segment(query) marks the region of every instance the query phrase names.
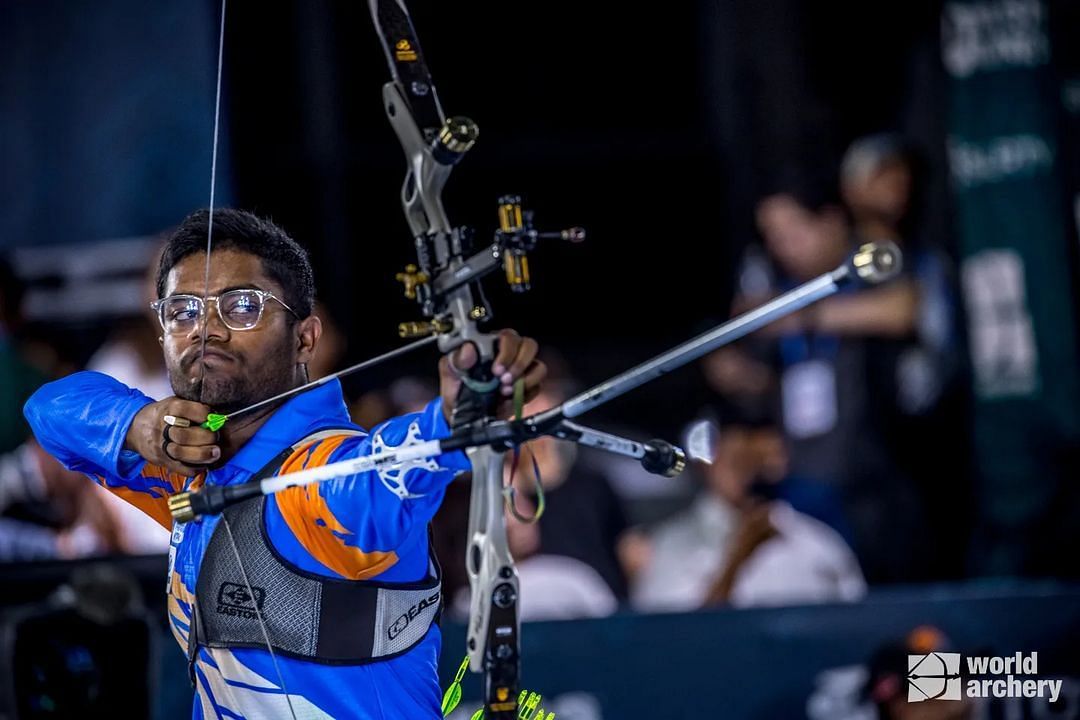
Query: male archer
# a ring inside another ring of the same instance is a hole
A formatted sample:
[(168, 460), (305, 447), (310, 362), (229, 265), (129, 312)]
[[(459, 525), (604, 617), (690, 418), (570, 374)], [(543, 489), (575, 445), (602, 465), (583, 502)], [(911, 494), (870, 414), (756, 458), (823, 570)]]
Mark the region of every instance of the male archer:
[[(161, 342), (175, 397), (156, 402), (104, 375), (83, 371), (42, 387), (27, 403), (24, 411), (40, 443), (67, 467), (82, 472), (172, 530), (167, 606), (172, 633), (188, 654), (195, 689), (194, 718), (296, 718), (417, 719), (441, 717), (438, 682), (440, 573), (429, 545), (427, 527), (454, 475), (470, 467), (463, 453), (453, 453), (397, 471), (390, 469), (357, 474), (246, 501), (216, 516), (173, 524), (167, 505), (169, 495), (210, 484), (228, 485), (326, 464), (449, 434), (448, 416), (461, 383), (456, 372), (474, 365), (478, 356), (470, 344), (440, 361), (440, 395), (421, 412), (392, 419), (368, 432), (351, 423), (336, 379), (230, 422), (218, 433), (199, 427), (211, 411), (227, 414), (308, 382), (306, 367), (317, 350), (322, 325), (312, 311), (315, 289), (307, 253), (275, 224), (240, 210), (217, 210), (213, 212), (213, 243), (207, 272), (208, 211), (193, 212), (167, 240), (158, 269), (156, 312), (162, 328)], [(531, 398), (546, 373), (534, 341), (504, 329), (493, 368), (504, 397), (499, 416), (508, 416), (512, 386), (521, 378)]]

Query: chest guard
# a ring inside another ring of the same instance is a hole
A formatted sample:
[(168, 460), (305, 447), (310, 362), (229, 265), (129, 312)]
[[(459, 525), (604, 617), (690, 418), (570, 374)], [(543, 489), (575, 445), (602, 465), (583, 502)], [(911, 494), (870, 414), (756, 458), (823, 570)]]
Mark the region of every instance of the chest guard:
[[(266, 534), (263, 511), (267, 498), (257, 497), (226, 509), (209, 541), (197, 580), (190, 653), (199, 645), (215, 648), (249, 647), (266, 649), (268, 639), (274, 651), (287, 656), (327, 664), (360, 664), (400, 655), (417, 645), (439, 618), (441, 595), (441, 571), (429, 540), (429, 577), (415, 583), (391, 583), (337, 579), (309, 573), (291, 564), (277, 553)], [(318, 432), (285, 451), (252, 479), (273, 475), (295, 449), (312, 439), (356, 432), (348, 430)], [(266, 630), (266, 637), (260, 625), (260, 614)], [(230, 528), (235, 544), (229, 541)]]

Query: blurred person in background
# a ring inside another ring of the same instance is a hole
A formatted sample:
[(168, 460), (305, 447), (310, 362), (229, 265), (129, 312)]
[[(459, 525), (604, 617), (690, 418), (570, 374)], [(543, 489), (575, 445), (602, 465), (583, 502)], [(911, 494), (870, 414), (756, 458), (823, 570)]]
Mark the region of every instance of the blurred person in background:
[(156, 271), (160, 258), (161, 248), (168, 234), (162, 232), (157, 238), (158, 247), (144, 273), (142, 289), (143, 296), (135, 312), (114, 322), (105, 341), (87, 361), (86, 369), (108, 375), (156, 400), (168, 397), (173, 394), (159, 344), (161, 332), (156, 317), (149, 307), (151, 302), (156, 299)]
[[(740, 277), (739, 290), (742, 296), (737, 302), (758, 304), (783, 286), (799, 284), (836, 268), (860, 242), (897, 238), (891, 237), (862, 237), (853, 230), (830, 174), (808, 175), (785, 173), (774, 190), (760, 200), (756, 209), (756, 224), (763, 240), (766, 257), (772, 268), (743, 268), (746, 273), (764, 273), (763, 277)], [(893, 337), (909, 337), (914, 330), (918, 303), (916, 290), (909, 278), (904, 277), (882, 286), (834, 296), (808, 308), (793, 318), (790, 327), (838, 335)]]
[[(0, 383), (0, 562), (74, 558), (125, 551), (129, 549), (119, 518), (108, 500), (80, 475), (66, 470), (32, 439), (29, 426), (22, 416), (21, 408), (34, 391), (49, 379), (49, 372), (30, 360), (30, 355), (42, 360), (48, 353), (28, 352), (22, 343), (24, 286), (8, 262), (0, 257), (0, 372), (4, 380)], [(164, 532), (165, 548), (169, 535)]]
[(6, 640), (0, 659), (5, 684), (0, 688), (0, 717), (24, 720), (43, 720), (47, 718), (109, 718), (113, 720), (133, 720), (170, 715), (161, 710), (160, 698), (171, 692), (160, 672), (158, 623), (147, 613), (138, 579), (123, 568), (111, 562), (83, 561), (65, 571), (65, 581), (45, 599), (0, 616), (0, 629)]
[[(161, 399), (171, 396), (172, 392), (165, 366), (161, 356), (161, 349), (156, 338), (160, 333), (152, 316), (148, 311), (136, 317), (122, 318), (113, 323), (108, 337), (87, 362), (86, 369), (106, 374), (134, 388), (155, 399)], [(145, 302), (149, 306), (150, 298)]]
[[(702, 366), (708, 383), (717, 393), (738, 403), (750, 402), (762, 392), (776, 392), (781, 399), (782, 427), (787, 440), (794, 475), (832, 485), (841, 496), (853, 533), (854, 548), (870, 583), (908, 581), (925, 576), (925, 522), (914, 484), (898, 465), (898, 457), (917, 451), (896, 429), (901, 422), (897, 358), (914, 340), (918, 303), (916, 287), (909, 276), (902, 277), (883, 287), (844, 292), (771, 325), (744, 341), (706, 356)], [(742, 312), (840, 265), (856, 243), (838, 196), (837, 184), (828, 174), (818, 175), (792, 171), (785, 173), (759, 203), (755, 214), (763, 245), (749, 248), (739, 271), (733, 313)]]
[(375, 388), (364, 391), (349, 403), (349, 411), (353, 421), (362, 427), (374, 427), (388, 419), (406, 413), (419, 411), (437, 391), (437, 386), (429, 380), (418, 376), (405, 376), (393, 381), (386, 388)]
[(967, 422), (967, 394), (962, 373), (962, 352), (954, 265), (943, 250), (931, 243), (923, 227), (922, 208), (927, 180), (924, 160), (914, 145), (895, 133), (878, 133), (856, 139), (844, 154), (840, 170), (840, 191), (851, 218), (855, 243), (885, 240), (895, 243), (904, 252), (905, 283), (915, 295), (916, 307), (912, 335), (893, 346), (897, 412), (889, 432), (896, 448), (922, 448), (921, 452), (896, 452), (893, 459), (914, 482), (921, 496), (935, 551), (930, 561), (935, 577), (954, 578), (963, 573), (964, 559), (961, 549), (967, 545), (971, 528), (971, 481), (966, 466), (968, 437), (960, 430)]
[[(886, 644), (875, 651), (869, 663), (867, 682), (863, 693), (876, 707), (879, 720), (970, 720), (974, 717), (975, 703), (962, 695), (959, 701), (930, 701), (912, 702), (908, 700), (909, 690), (909, 656), (940, 652), (954, 651), (940, 630), (931, 626), (920, 626), (911, 631), (904, 639)], [(941, 666), (929, 658), (926, 673), (930, 675), (942, 672)]]
[[(514, 504), (519, 518), (507, 509), (506, 517), (511, 549), (521, 581), (521, 618), (529, 620), (598, 617), (611, 614), (628, 595), (627, 573), (623, 561), (634, 550), (625, 551), (622, 545), (633, 541), (621, 503), (605, 475), (579, 461), (579, 446), (544, 435), (522, 446), (516, 460), (512, 452), (505, 455), (504, 484), (514, 488)], [(464, 567), (468, 517), (468, 487), (448, 487), (447, 499), (435, 521), (435, 534), (444, 565)], [(576, 382), (568, 375), (566, 363), (558, 354), (546, 350), (542, 357), (549, 371), (544, 386), (535, 398), (524, 405), (523, 414), (529, 416), (557, 406), (573, 393)], [(454, 569), (446, 572), (456, 577), (458, 586), (453, 608), (462, 618), (467, 615), (469, 591), (465, 574)], [(538, 520), (531, 522), (539, 504), (536, 486), (538, 477), (544, 492), (544, 509)]]
[(840, 172), (840, 189), (843, 200), (851, 215), (853, 234), (864, 241), (887, 240), (900, 244), (911, 241), (916, 230), (917, 200), (915, 189), (919, 172), (915, 155), (900, 136), (889, 133), (880, 133), (857, 138), (847, 149), (841, 161)]
[[(507, 484), (513, 483), (519, 500), (536, 504), (536, 483), (539, 476), (545, 496), (545, 509), (538, 522), (539, 552), (545, 555), (574, 558), (595, 570), (621, 602), (628, 597), (626, 570), (620, 556), (621, 544), (628, 530), (628, 524), (622, 503), (605, 475), (579, 461), (579, 448), (576, 444), (545, 436), (531, 441), (522, 448), (515, 464), (513, 453), (506, 454), (505, 478)], [(529, 416), (559, 405), (572, 394), (576, 382), (565, 372), (566, 364), (557, 356), (546, 352), (544, 356), (549, 372), (544, 389), (524, 409), (524, 415)]]
[[(121, 318), (114, 323), (106, 340), (87, 361), (87, 370), (105, 374), (155, 400), (161, 400), (173, 395), (160, 345), (160, 327), (149, 309), (150, 302), (156, 298), (155, 273), (160, 252), (154, 254), (155, 261), (147, 269), (144, 286), (144, 303), (141, 311), (131, 317)], [(134, 554), (168, 553), (170, 539), (168, 531), (136, 507), (102, 489), (98, 494), (107, 505), (119, 524), (125, 549)]]
[[(537, 508), (533, 497), (519, 495), (515, 500), (515, 507), (521, 518), (515, 517), (508, 508), (505, 515), (509, 548), (518, 574), (520, 594), (518, 609), (520, 621), (524, 622), (605, 617), (614, 613), (620, 603), (606, 582), (595, 569), (586, 563), (567, 555), (546, 553), (544, 549), (542, 521), (528, 522), (535, 514)], [(453, 614), (462, 621), (468, 618), (470, 590), (467, 584), (457, 591), (453, 603)]]
[(846, 151), (841, 164), (840, 188), (844, 203), (851, 216), (855, 244), (885, 240), (895, 243), (903, 250), (908, 279), (893, 292), (914, 292), (917, 310), (912, 326), (917, 342), (908, 347), (898, 363), (900, 404), (908, 415), (923, 415), (934, 409), (958, 365), (956, 302), (952, 288), (950, 263), (944, 253), (930, 246), (919, 230), (919, 214), (923, 166), (916, 151), (898, 135), (883, 133), (857, 139)]
[(30, 430), (22, 416), (21, 407), (35, 390), (49, 379), (47, 374), (29, 361), (22, 350), (19, 335), (22, 325), (22, 305), (24, 290), (22, 283), (6, 259), (0, 257), (0, 376), (3, 380), (0, 384), (0, 453), (14, 450), (29, 436)]
[(31, 439), (14, 450), (0, 456), (0, 562), (9, 562), (54, 559), (69, 559), (127, 551), (120, 524), (100, 490), (88, 482), (83, 475), (66, 469)]
[(867, 590), (857, 559), (839, 532), (804, 510), (843, 526), (839, 509), (825, 488), (790, 476), (782, 432), (772, 423), (743, 416), (731, 407), (717, 432), (710, 420), (699, 425), (686, 446), (702, 461), (695, 464), (703, 479), (703, 488), (689, 509), (660, 524), (650, 535), (650, 559), (634, 585), (631, 598), (636, 608), (645, 611), (679, 611), (724, 604), (741, 607), (858, 600)]

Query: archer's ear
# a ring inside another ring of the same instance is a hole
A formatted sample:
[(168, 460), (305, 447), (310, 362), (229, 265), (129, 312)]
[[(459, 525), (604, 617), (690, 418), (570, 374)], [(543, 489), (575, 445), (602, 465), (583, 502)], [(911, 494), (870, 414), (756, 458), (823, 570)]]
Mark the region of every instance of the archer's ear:
[(302, 364), (310, 363), (314, 357), (316, 347), (322, 334), (322, 324), (320, 319), (314, 314), (299, 322), (296, 327), (296, 337), (298, 354), (297, 363)]

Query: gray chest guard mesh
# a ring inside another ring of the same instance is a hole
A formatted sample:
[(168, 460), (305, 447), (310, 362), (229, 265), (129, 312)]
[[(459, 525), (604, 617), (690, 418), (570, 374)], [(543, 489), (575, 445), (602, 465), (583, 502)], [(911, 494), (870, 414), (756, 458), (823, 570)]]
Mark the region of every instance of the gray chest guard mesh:
[[(327, 664), (359, 664), (400, 655), (415, 646), (438, 620), (441, 595), (441, 572), (429, 543), (429, 577), (416, 583), (386, 583), (335, 579), (308, 573), (287, 562), (273, 549), (264, 531), (263, 510), (267, 498), (257, 497), (227, 509), (211, 536), (196, 584), (195, 625), (197, 644), (217, 648), (242, 647), (267, 648), (259, 623), (260, 612), (273, 649), (285, 655)], [(223, 523), (227, 518), (251, 586), (250, 592)], [(273, 473), (288, 456), (290, 449), (273, 461)]]

